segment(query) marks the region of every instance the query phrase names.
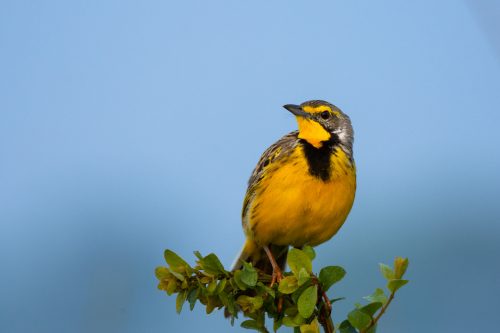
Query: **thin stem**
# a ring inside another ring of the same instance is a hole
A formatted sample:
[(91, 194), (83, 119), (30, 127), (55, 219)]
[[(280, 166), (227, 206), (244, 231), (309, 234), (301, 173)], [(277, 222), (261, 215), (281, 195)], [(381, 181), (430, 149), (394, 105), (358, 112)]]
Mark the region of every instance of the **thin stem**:
[(331, 305), (328, 298), (323, 290), (319, 281), (315, 275), (313, 275), (313, 281), (318, 287), (318, 297), (321, 301), (319, 302), (319, 306), (320, 312), (319, 310), (318, 320), (320, 324), (321, 324), (323, 328), (325, 333), (334, 333), (334, 326), (333, 321), (331, 317)]
[(375, 326), (381, 317), (385, 312), (389, 305), (392, 301), (394, 299), (395, 293), (396, 292), (392, 292), (389, 297), (389, 298), (386, 303), (380, 310), (378, 314), (372, 321), (368, 327), (364, 330), (359, 333), (365, 333), (374, 326)]
[(331, 317), (327, 312), (326, 308), (324, 305), (324, 301), (322, 305), (322, 307), (319, 315), (318, 318), (319, 323), (321, 324), (323, 328), (325, 333), (333, 333), (334, 331), (334, 325)]

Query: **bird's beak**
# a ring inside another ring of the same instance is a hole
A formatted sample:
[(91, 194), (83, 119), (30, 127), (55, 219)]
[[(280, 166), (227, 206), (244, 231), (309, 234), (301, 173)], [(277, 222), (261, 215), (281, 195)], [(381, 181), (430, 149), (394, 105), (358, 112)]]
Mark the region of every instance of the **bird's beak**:
[(310, 118), (310, 114), (309, 114), (302, 110), (302, 107), (298, 105), (289, 104), (282, 106), (296, 116), (299, 117), (307, 118), (308, 119)]
[(298, 124), (299, 130), (298, 138), (306, 140), (310, 144), (316, 148), (322, 148), (323, 142), (328, 140), (331, 138), (331, 134), (316, 120), (308, 113), (303, 110), (301, 106), (288, 104), (283, 107), (296, 116), (296, 119)]

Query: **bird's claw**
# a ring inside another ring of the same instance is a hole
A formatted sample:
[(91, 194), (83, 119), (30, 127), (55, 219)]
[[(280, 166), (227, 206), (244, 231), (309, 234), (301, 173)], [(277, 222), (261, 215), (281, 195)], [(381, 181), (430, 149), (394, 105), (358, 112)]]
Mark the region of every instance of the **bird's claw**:
[(270, 287), (273, 287), (276, 282), (279, 284), (283, 277), (281, 270), (277, 269), (278, 270), (273, 270), (271, 282)]

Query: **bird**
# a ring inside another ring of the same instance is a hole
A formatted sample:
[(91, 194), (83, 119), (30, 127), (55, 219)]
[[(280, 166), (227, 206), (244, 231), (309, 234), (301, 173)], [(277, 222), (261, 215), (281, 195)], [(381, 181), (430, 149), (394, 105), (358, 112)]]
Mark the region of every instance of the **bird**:
[(242, 225), (246, 239), (240, 252), (232, 266), (232, 271), (242, 268), (243, 262), (249, 262), (264, 273), (272, 275), (271, 286), (282, 279), (289, 247), (301, 248), (306, 245), (315, 246), (325, 242), (338, 232), (346, 219), (353, 205), (356, 189), (356, 168), (353, 156), (354, 131), (349, 117), (333, 104), (322, 100), (310, 100), (299, 105), (289, 104), (282, 106), (295, 116), (299, 129), (285, 135), (266, 150), (262, 155), (250, 177), (242, 209)]

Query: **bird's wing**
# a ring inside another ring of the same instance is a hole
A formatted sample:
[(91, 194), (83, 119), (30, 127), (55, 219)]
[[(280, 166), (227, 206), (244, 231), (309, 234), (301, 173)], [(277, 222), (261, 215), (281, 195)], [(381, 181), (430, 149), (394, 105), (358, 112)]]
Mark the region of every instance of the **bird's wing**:
[(243, 223), (245, 223), (245, 216), (249, 207), (249, 205), (254, 196), (255, 190), (262, 179), (265, 173), (266, 168), (272, 164), (278, 162), (284, 158), (288, 157), (299, 142), (298, 135), (298, 131), (294, 131), (284, 136), (268, 148), (262, 155), (251, 175), (248, 184), (247, 192), (244, 200), (242, 213), (243, 219)]

